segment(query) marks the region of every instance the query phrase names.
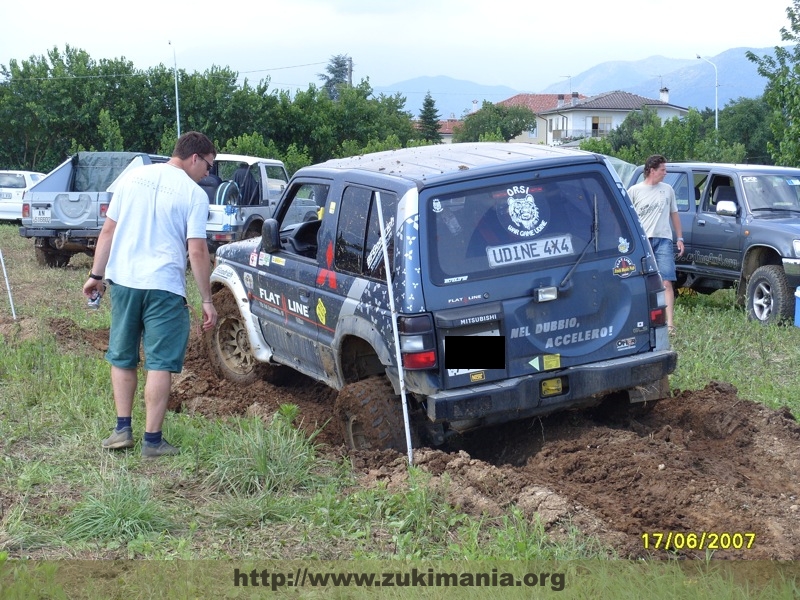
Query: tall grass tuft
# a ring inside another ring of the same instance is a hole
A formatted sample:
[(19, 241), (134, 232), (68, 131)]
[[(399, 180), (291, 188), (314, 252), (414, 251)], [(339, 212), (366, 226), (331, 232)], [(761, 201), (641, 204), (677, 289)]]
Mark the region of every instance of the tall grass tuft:
[(292, 423), (297, 416), (297, 406), (286, 405), (281, 407), (267, 426), (259, 417), (238, 421), (238, 427), (223, 427), (219, 433), (219, 448), (210, 458), (212, 469), (205, 482), (217, 490), (236, 495), (259, 495), (265, 492), (284, 494), (316, 488), (324, 481), (317, 473), (321, 465), (313, 435), (309, 437)]
[(131, 540), (142, 535), (172, 530), (175, 526), (168, 516), (166, 508), (154, 499), (152, 487), (149, 482), (135, 479), (125, 472), (103, 479), (98, 491), (88, 495), (85, 500), (76, 505), (65, 526), (65, 539), (70, 540)]

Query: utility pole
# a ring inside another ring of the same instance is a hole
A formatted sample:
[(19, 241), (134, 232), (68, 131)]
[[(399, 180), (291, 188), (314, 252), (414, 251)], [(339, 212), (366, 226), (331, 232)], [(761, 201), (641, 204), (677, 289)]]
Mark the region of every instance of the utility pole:
[(172, 45), (171, 40), (167, 42), (172, 46), (173, 50), (174, 66), (174, 81), (175, 89), (176, 111), (176, 121), (177, 137), (180, 138), (181, 134), (180, 120), (179, 103), (178, 83), (177, 66), (175, 48), (176, 46)]
[(348, 84), (351, 89), (353, 86), (352, 76), (353, 74), (353, 58), (348, 56)]
[(718, 132), (718, 89), (719, 85), (718, 80), (718, 72), (716, 64), (709, 60), (697, 54), (696, 57), (712, 65), (714, 69), (715, 75), (715, 128)]

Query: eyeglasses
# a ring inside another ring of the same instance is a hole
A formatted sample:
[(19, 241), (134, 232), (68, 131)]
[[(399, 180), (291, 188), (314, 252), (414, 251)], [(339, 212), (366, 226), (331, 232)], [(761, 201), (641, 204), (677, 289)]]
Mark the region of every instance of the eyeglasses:
[(205, 158), (198, 154), (197, 155), (198, 157), (206, 163), (208, 172), (210, 172), (212, 168), (212, 164), (208, 162)]

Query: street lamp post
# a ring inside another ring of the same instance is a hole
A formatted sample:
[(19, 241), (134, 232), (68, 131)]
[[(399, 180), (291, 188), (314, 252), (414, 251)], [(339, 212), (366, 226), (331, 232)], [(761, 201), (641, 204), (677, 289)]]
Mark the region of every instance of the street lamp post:
[(718, 86), (719, 88), (718, 79), (718, 72), (717, 67), (714, 63), (707, 59), (697, 54), (697, 58), (705, 61), (712, 65), (714, 69), (715, 73), (715, 128), (718, 132)]
[(174, 69), (175, 98), (176, 100), (176, 117), (177, 135), (180, 139), (181, 131), (180, 123), (179, 100), (178, 86), (177, 65), (175, 48), (169, 40), (169, 45), (171, 45), (173, 49)]

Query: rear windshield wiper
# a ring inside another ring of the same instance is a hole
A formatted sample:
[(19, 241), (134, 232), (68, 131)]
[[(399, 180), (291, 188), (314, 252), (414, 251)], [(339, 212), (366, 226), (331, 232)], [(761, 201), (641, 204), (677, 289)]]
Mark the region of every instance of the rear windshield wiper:
[(592, 226), (591, 236), (578, 258), (559, 285), (559, 289), (563, 289), (571, 277), (574, 271), (583, 259), (590, 246), (594, 243), (594, 249), (597, 254), (599, 247), (599, 228), (598, 211), (597, 196), (595, 192), (593, 196), (593, 203)]

